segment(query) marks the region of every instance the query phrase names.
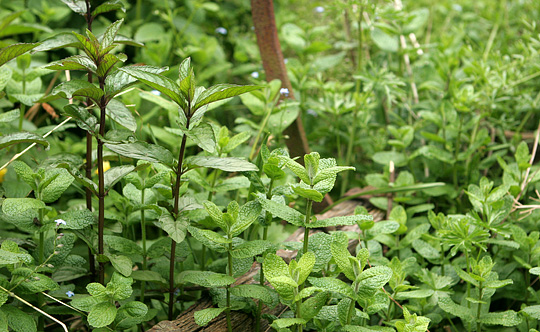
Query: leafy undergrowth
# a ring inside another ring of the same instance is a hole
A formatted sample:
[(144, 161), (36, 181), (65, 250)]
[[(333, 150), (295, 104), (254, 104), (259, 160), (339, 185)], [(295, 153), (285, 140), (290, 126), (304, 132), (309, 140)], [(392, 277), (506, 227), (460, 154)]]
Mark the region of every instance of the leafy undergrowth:
[[(319, 3), (303, 0), (273, 1), (291, 87), (277, 80), (266, 82), (252, 28), (249, 1), (205, 2), (198, 0), (170, 1), (29, 1), (0, 2), (0, 331), (139, 331), (177, 316), (204, 296), (212, 296), (214, 306), (194, 313), (195, 322), (204, 327), (223, 314), (231, 331), (231, 310), (253, 314), (257, 332), (265, 319), (275, 331), (421, 332), (426, 331), (538, 331), (540, 316), (540, 234), (538, 230), (539, 168), (534, 164), (540, 132), (537, 128), (539, 104), (540, 3), (536, 1), (376, 1), (354, 0)], [(360, 206), (351, 216), (318, 219), (315, 213), (333, 197), (337, 203), (363, 195), (387, 217), (378, 223)], [(303, 123), (312, 152), (302, 156), (290, 156), (285, 131), (295, 120)], [(283, 242), (297, 228), (324, 230), (296, 242)], [(256, 264), (263, 269), (249, 284), (234, 284)], [(288, 308), (279, 317), (261, 313), (263, 306), (274, 307), (280, 303)], [(299, 252), (288, 264), (275, 253), (281, 248)], [(345, 225), (358, 225), (360, 232), (334, 231)], [(358, 245), (349, 252), (349, 241), (358, 239)]]

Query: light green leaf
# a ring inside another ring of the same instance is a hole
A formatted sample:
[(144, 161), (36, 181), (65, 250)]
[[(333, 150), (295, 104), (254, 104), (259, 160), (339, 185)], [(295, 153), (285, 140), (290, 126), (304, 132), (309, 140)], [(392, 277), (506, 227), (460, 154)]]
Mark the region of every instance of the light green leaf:
[(130, 165), (125, 165), (121, 166), (113, 167), (104, 172), (104, 182), (105, 190), (107, 191), (111, 188), (128, 174), (132, 172), (135, 168), (134, 166)]
[(124, 20), (125, 19), (120, 19), (109, 25), (105, 31), (102, 37), (100, 48), (100, 52), (102, 56), (103, 55), (103, 51), (113, 44), (115, 37), (118, 32), (118, 31)]
[(434, 294), (434, 290), (430, 289), (420, 289), (418, 290), (408, 291), (404, 292), (400, 292), (396, 295), (396, 299), (399, 300), (411, 299), (426, 298), (431, 296)]
[(45, 102), (61, 98), (70, 99), (74, 97), (83, 97), (92, 99), (94, 102), (99, 103), (100, 99), (103, 95), (103, 91), (97, 87), (95, 85), (84, 80), (70, 80), (72, 81), (67, 81), (60, 84), (54, 88), (49, 96), (42, 98), (41, 102)]
[(113, 98), (108, 104), (106, 110), (107, 110), (107, 114), (112, 120), (131, 131), (134, 132), (137, 130), (137, 124), (135, 119), (133, 115), (129, 109), (121, 102)]
[(66, 223), (66, 225), (60, 224), (59, 227), (63, 229), (83, 229), (95, 223), (96, 219), (93, 213), (87, 209), (79, 210), (69, 211), (60, 215), (58, 218), (64, 220)]
[(93, 306), (88, 315), (88, 323), (92, 326), (96, 328), (104, 327), (112, 323), (116, 317), (117, 313), (117, 309), (115, 305), (109, 301), (101, 302)]
[(306, 253), (304, 253), (298, 262), (298, 267), (300, 270), (300, 272), (298, 280), (298, 284), (300, 285), (304, 283), (304, 282), (310, 274), (313, 269), (316, 260), (315, 255), (313, 252), (309, 251)]
[(302, 325), (307, 323), (308, 322), (304, 319), (300, 318), (281, 318), (273, 321), (271, 326), (277, 329), (284, 329), (289, 327), (293, 325)]
[(160, 226), (174, 241), (178, 243), (182, 242), (185, 238), (188, 225), (188, 223), (185, 219), (181, 218), (175, 221), (172, 216), (168, 213), (164, 213), (159, 219)]
[(256, 200), (245, 203), (239, 210), (238, 217), (236, 221), (232, 226), (230, 231), (232, 236), (236, 236), (248, 228), (260, 215), (262, 211), (262, 207), (260, 203)]
[(211, 321), (228, 308), (208, 308), (206, 309), (200, 310), (195, 312), (194, 315), (194, 319), (196, 323), (197, 324), (201, 326), (205, 326)]
[(91, 59), (86, 55), (75, 55), (70, 57), (50, 63), (45, 68), (52, 70), (86, 70), (90, 71), (94, 73), (96, 72), (97, 68), (95, 64), (92, 59)]
[(520, 324), (522, 320), (520, 316), (516, 312), (512, 310), (508, 310), (503, 312), (489, 312), (481, 315), (479, 321), (483, 323), (483, 324), (496, 325), (509, 326), (507, 327), (514, 326)]
[(272, 253), (268, 253), (265, 257), (263, 264), (263, 271), (267, 280), (276, 278), (280, 276), (289, 276), (289, 269), (287, 265), (282, 258)]
[(359, 275), (356, 281), (358, 285), (358, 290), (357, 294), (358, 298), (364, 300), (368, 300), (380, 289), (389, 281), (392, 276), (393, 272), (389, 267), (383, 266), (378, 266), (365, 270)]
[(44, 202), (36, 199), (30, 198), (6, 198), (3, 202), (2, 209), (3, 213), (9, 216), (17, 216), (23, 214), (26, 210), (33, 209), (40, 209), (46, 206)]
[(172, 168), (175, 163), (174, 157), (170, 151), (158, 145), (141, 142), (134, 143), (128, 143), (114, 144), (110, 143), (104, 145), (112, 151), (126, 157), (152, 162), (156, 162), (161, 163)]
[(273, 246), (273, 245), (270, 241), (260, 240), (252, 240), (254, 241), (245, 242), (233, 248), (231, 253), (232, 257), (240, 259), (243, 258), (254, 257), (261, 254)]
[(19, 332), (33, 332), (37, 331), (37, 327), (34, 318), (30, 315), (24, 312), (12, 305), (4, 305), (0, 310), (4, 313), (7, 318), (8, 324), (10, 328), (14, 331)]
[(44, 182), (54, 177), (54, 179), (47, 185), (43, 188), (38, 188), (41, 192), (41, 199), (46, 203), (51, 203), (59, 199), (64, 192), (69, 188), (74, 179), (69, 173), (66, 169), (59, 168), (55, 169), (51, 169), (46, 171), (46, 176)]
[(231, 276), (224, 274), (217, 273), (209, 271), (185, 271), (180, 274), (179, 279), (183, 283), (189, 282), (198, 285), (205, 287), (211, 288), (218, 287), (224, 287), (233, 284), (236, 280)]
[(374, 28), (371, 32), (371, 37), (375, 43), (381, 50), (389, 52), (397, 52), (399, 48), (399, 45), (397, 36), (392, 36), (378, 28)]
[(186, 163), (192, 167), (194, 166), (212, 168), (219, 169), (223, 171), (232, 172), (254, 171), (258, 171), (257, 166), (245, 160), (238, 158), (232, 157), (228, 157), (202, 156), (196, 156), (188, 159)]
[(312, 286), (318, 287), (327, 291), (338, 293), (345, 296), (350, 298), (354, 298), (355, 294), (353, 290), (350, 285), (349, 285), (343, 281), (333, 277), (329, 277), (317, 278), (311, 277), (307, 279)]
[[(19, 109), (15, 109), (15, 110), (10, 111), (0, 114), (0, 123), (8, 123), (13, 121), (19, 119), (20, 115), (20, 111)], [(2, 89), (1, 84), (0, 86), (0, 92)], [(0, 74), (1, 76), (1, 71)]]
[(108, 255), (108, 257), (111, 263), (116, 270), (117, 271), (123, 275), (127, 277), (131, 276), (133, 263), (129, 257), (122, 255)]
[(131, 67), (123, 67), (118, 70), (128, 74), (136, 78), (142, 82), (157, 90), (166, 95), (170, 98), (176, 103), (185, 111), (187, 106), (185, 99), (181, 96), (181, 92), (179, 86), (172, 80), (165, 76), (142, 70), (138, 69), (135, 65)]
[(95, 17), (100, 14), (120, 9), (124, 12), (125, 12), (125, 10), (121, 1), (119, 0), (111, 0), (103, 3), (97, 6), (92, 12), (92, 16)]
[(300, 164), (293, 160), (289, 158), (285, 158), (286, 164), (286, 166), (294, 173), (305, 183), (309, 185), (311, 185), (311, 181), (305, 168)]
[(258, 198), (258, 200), (261, 204), (264, 209), (269, 212), (274, 216), (282, 219), (296, 226), (303, 226), (305, 217), (302, 213), (284, 204), (281, 204), (277, 202), (263, 198)]
[(540, 305), (535, 305), (531, 306), (528, 306), (522, 309), (521, 312), (523, 312), (535, 319), (540, 320)]
[(115, 321), (115, 325), (116, 329), (127, 329), (133, 326), (141, 323), (146, 320), (146, 316), (148, 312), (148, 307), (144, 303), (137, 301), (131, 301), (124, 304), (118, 309), (117, 315)]
[(326, 303), (330, 296), (330, 292), (321, 292), (303, 302), (300, 308), (301, 317), (306, 320), (310, 320), (318, 314), (318, 313)]
[(262, 88), (262, 86), (252, 86), (254, 85), (243, 86), (228, 84), (218, 84), (207, 89), (200, 94), (192, 110), (196, 111), (203, 106), (219, 100), (230, 98), (236, 96), (252, 91), (257, 90)]
[(34, 143), (42, 145), (48, 148), (49, 144), (47, 140), (40, 136), (32, 133), (26, 132), (17, 132), (1, 136), (0, 137), (0, 150), (12, 145), (22, 143)]
[(370, 215), (352, 215), (350, 216), (343, 216), (335, 217), (319, 220), (312, 222), (307, 225), (308, 228), (319, 228), (335, 226), (354, 225), (358, 222), (365, 220), (373, 220), (373, 217)]
[(320, 202), (322, 201), (324, 196), (316, 190), (314, 189), (304, 187), (300, 184), (294, 184), (296, 185), (292, 185), (292, 188), (295, 193), (300, 196), (304, 198), (312, 200), (316, 202)]
[(182, 132), (188, 136), (192, 141), (204, 150), (210, 153), (214, 153), (216, 146), (216, 141), (213, 130), (210, 124), (206, 123), (202, 123), (197, 126), (189, 130), (185, 128), (181, 128)]
[(348, 246), (348, 239), (345, 234), (340, 232), (333, 233), (333, 240), (331, 245), (331, 249), (332, 255), (338, 266), (345, 275), (349, 280), (354, 281), (356, 277), (354, 272), (353, 267), (349, 259), (351, 255), (347, 248)]
[(423, 257), (427, 259), (434, 260), (440, 258), (440, 252), (428, 243), (424, 241), (421, 239), (417, 239), (412, 242), (412, 247)]
[(440, 308), (446, 312), (463, 319), (466, 321), (473, 321), (474, 319), (473, 315), (470, 309), (466, 307), (457, 304), (453, 302), (453, 300), (449, 297), (439, 297), (439, 302), (438, 304)]
[(231, 294), (237, 296), (247, 298), (251, 298), (258, 299), (264, 302), (265, 304), (270, 305), (277, 302), (276, 298), (270, 289), (264, 286), (256, 284), (242, 284), (234, 287), (230, 289)]
[(188, 226), (188, 230), (192, 236), (202, 243), (205, 246), (213, 250), (220, 252), (225, 252), (225, 246), (223, 245), (230, 243), (231, 241), (215, 232), (208, 230), (199, 229), (198, 227)]

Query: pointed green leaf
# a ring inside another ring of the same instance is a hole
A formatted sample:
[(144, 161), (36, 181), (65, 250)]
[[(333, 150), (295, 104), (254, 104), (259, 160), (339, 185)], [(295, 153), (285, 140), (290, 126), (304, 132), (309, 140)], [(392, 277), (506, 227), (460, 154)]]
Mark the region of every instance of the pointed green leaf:
[(181, 219), (176, 220), (168, 213), (164, 213), (159, 219), (160, 226), (175, 242), (179, 243), (183, 241), (186, 235), (188, 223), (185, 219), (179, 218)]
[(193, 111), (197, 111), (201, 107), (209, 104), (216, 101), (236, 96), (252, 91), (257, 90), (262, 88), (262, 86), (241, 86), (229, 84), (220, 84), (213, 86), (201, 93), (197, 100), (194, 107), (193, 106)]
[[(0, 114), (0, 123), (8, 123), (20, 118), (20, 111), (19, 109), (15, 109), (15, 110), (10, 111)], [(2, 90), (3, 89), (0, 84), (0, 90)], [(1, 72), (0, 71), (0, 74), (1, 76)]]
[(473, 321), (474, 319), (473, 314), (469, 308), (457, 304), (449, 297), (440, 297), (438, 304), (440, 308), (446, 312), (463, 319), (466, 321)]
[(315, 255), (313, 252), (309, 251), (306, 253), (304, 253), (298, 262), (298, 267), (300, 270), (298, 281), (299, 286), (300, 285), (304, 283), (304, 282), (310, 274), (313, 269), (316, 260)]
[(357, 284), (359, 285), (357, 294), (358, 298), (364, 300), (368, 300), (380, 289), (389, 281), (392, 276), (393, 272), (389, 267), (383, 266), (377, 266), (366, 270), (361, 273), (356, 280)]
[(277, 299), (274, 293), (268, 288), (264, 286), (256, 284), (241, 284), (234, 287), (230, 289), (231, 294), (237, 296), (247, 298), (252, 298), (257, 299), (262, 301), (266, 304), (270, 306), (275, 303), (277, 303)]
[[(120, 70), (117, 70), (112, 73), (108, 75), (105, 81), (105, 90), (107, 95), (111, 97), (111, 98), (134, 84), (138, 82), (134, 76), (130, 75), (124, 71)], [(127, 66), (122, 68), (126, 70), (131, 68), (135, 68), (139, 72), (145, 72), (157, 74), (169, 69), (166, 67), (162, 68), (151, 66)]]
[[(15, 306), (11, 305), (5, 305), (0, 309), (7, 319), (7, 323), (12, 330), (16, 332), (36, 332), (37, 328), (36, 323), (33, 317), (19, 309)], [(7, 328), (5, 331), (8, 332)]]
[(520, 324), (522, 320), (520, 316), (514, 310), (508, 310), (503, 312), (489, 312), (481, 315), (479, 321), (485, 324), (494, 325), (511, 326), (515, 326)]
[(211, 168), (219, 169), (223, 171), (232, 172), (254, 171), (258, 171), (258, 168), (253, 164), (248, 161), (239, 158), (231, 157), (227, 157), (201, 156), (194, 156), (185, 161), (188, 165), (195, 166)]
[(57, 99), (62, 98), (70, 99), (77, 96), (82, 97), (89, 98), (98, 103), (103, 95), (103, 91), (91, 83), (87, 81), (83, 80), (70, 80), (62, 83), (53, 89), (50, 95), (41, 99), (41, 102), (45, 102)]
[(351, 263), (349, 259), (351, 255), (347, 248), (348, 244), (348, 239), (345, 234), (340, 232), (333, 233), (333, 240), (331, 245), (331, 249), (332, 255), (338, 266), (345, 275), (349, 280), (354, 281), (355, 279), (355, 274)]
[(275, 217), (280, 218), (296, 226), (303, 226), (304, 224), (305, 216), (300, 212), (284, 204), (281, 204), (272, 200), (269, 200), (265, 198), (258, 198), (258, 200), (261, 204), (264, 209), (269, 212)]
[(189, 130), (185, 128), (180, 128), (182, 132), (188, 136), (192, 141), (204, 150), (210, 153), (214, 153), (216, 146), (216, 141), (215, 137), (214, 132), (210, 124), (206, 123), (202, 123), (197, 126)]
[(125, 60), (125, 56), (111, 54), (109, 53), (103, 55), (100, 63), (96, 71), (96, 74), (100, 77), (107, 77), (108, 75), (113, 69), (116, 64)]
[(295, 161), (287, 157), (286, 162), (286, 166), (294, 173), (305, 183), (309, 185), (311, 182), (309, 178), (308, 174), (305, 168), (301, 165)]
[(316, 202), (320, 202), (323, 200), (324, 196), (316, 190), (314, 189), (304, 187), (306, 185), (302, 183), (299, 184), (296, 184), (292, 186), (293, 191), (298, 195), (304, 198), (312, 200)]
[(281, 318), (273, 321), (271, 326), (274, 328), (279, 329), (279, 330), (287, 328), (294, 325), (303, 325), (307, 323), (308, 322), (304, 319), (300, 318)]
[(321, 292), (313, 297), (309, 298), (301, 305), (300, 310), (301, 316), (303, 319), (310, 320), (318, 314), (318, 313), (327, 302), (330, 296), (330, 292)]
[(254, 241), (245, 242), (241, 244), (234, 247), (231, 253), (232, 256), (239, 259), (258, 256), (273, 246), (271, 242), (263, 240), (252, 240)]
[(344, 166), (336, 166), (328, 168), (319, 171), (315, 177), (313, 181), (314, 185), (321, 181), (330, 178), (334, 178), (336, 174), (340, 173), (339, 172), (351, 170), (355, 170), (355, 168), (354, 167)]
[(332, 277), (328, 277), (318, 278), (310, 277), (308, 279), (310, 284), (316, 287), (318, 287), (327, 291), (338, 293), (345, 296), (350, 298), (354, 298), (355, 294), (351, 286), (339, 279)]
[(175, 163), (174, 157), (170, 151), (158, 145), (141, 142), (134, 143), (127, 143), (115, 144), (109, 143), (104, 145), (112, 151), (126, 157), (152, 162), (156, 162), (161, 163), (172, 168)]
[(61, 0), (63, 3), (67, 5), (70, 9), (76, 13), (81, 14), (86, 14), (87, 10), (86, 3), (84, 0)]
[(107, 48), (113, 44), (115, 37), (118, 32), (118, 31), (124, 20), (122, 19), (121, 19), (109, 25), (109, 26), (104, 33), (103, 36), (101, 43), (101, 55), (102, 55), (106, 54), (102, 51)]
[(540, 320), (540, 305), (535, 305), (531, 306), (528, 306), (522, 309), (521, 312), (523, 312), (535, 319)]
[(150, 72), (141, 70), (135, 66), (121, 68), (118, 70), (128, 74), (136, 78), (142, 82), (157, 90), (166, 95), (170, 98), (176, 103), (184, 110), (186, 110), (187, 105), (185, 100), (181, 95), (180, 87), (172, 80), (167, 77)]
[(1, 49), (0, 50), (0, 67), (6, 63), (11, 60), (37, 47), (41, 43), (33, 43), (29, 44), (23, 43), (16, 43), (18, 44), (13, 44)]
[(182, 283), (190, 282), (191, 283), (205, 287), (211, 288), (218, 287), (224, 287), (233, 284), (236, 280), (231, 276), (219, 273), (208, 271), (185, 271), (180, 274), (179, 278)]
[(191, 58), (189, 57), (185, 59), (184, 59), (180, 65), (179, 68), (179, 80), (182, 81), (186, 78), (187, 78), (190, 73), (191, 63)]
[(103, 3), (96, 7), (92, 12), (92, 16), (95, 17), (100, 14), (120, 9), (124, 12), (125, 12), (125, 8), (123, 6), (122, 2), (119, 0), (111, 0)]
[(92, 59), (85, 55), (75, 55), (64, 59), (53, 62), (44, 67), (53, 70), (88, 70), (94, 73), (96, 72), (97, 68), (95, 64)]
[(2, 206), (2, 210), (6, 215), (11, 216), (17, 216), (23, 214), (26, 210), (33, 209), (33, 210), (45, 208), (45, 204), (43, 201), (31, 198), (6, 198), (3, 202)]
[(257, 201), (254, 200), (246, 203), (240, 208), (238, 217), (236, 222), (232, 226), (230, 231), (232, 236), (236, 236), (248, 228), (257, 218), (261, 214), (262, 208), (261, 204)]
[(206, 309), (200, 310), (195, 312), (194, 315), (194, 319), (196, 323), (200, 326), (205, 326), (211, 321), (228, 308), (208, 308)]
[(36, 143), (44, 146), (47, 148), (50, 146), (47, 140), (40, 136), (32, 133), (26, 132), (18, 132), (16, 133), (8, 134), (4, 136), (0, 136), (0, 149), (2, 149), (15, 144), (24, 143)]
[[(92, 40), (83, 35), (73, 32), (73, 34), (79, 42), (80, 43), (76, 46), (79, 48), (83, 50), (87, 55), (89, 57), (95, 62), (97, 62), (99, 57), (98, 51), (99, 47), (99, 42), (96, 40)], [(87, 32), (89, 32), (88, 29)]]
[(108, 104), (106, 110), (107, 110), (107, 114), (112, 120), (131, 131), (134, 132), (137, 130), (137, 124), (135, 118), (129, 109), (122, 102), (115, 99), (112, 99)]
[(354, 225), (360, 221), (369, 220), (373, 220), (373, 217), (370, 215), (353, 215), (351, 216), (343, 216), (335, 217), (319, 220), (312, 222), (307, 225), (308, 228), (318, 228), (336, 226)]
[(282, 276), (289, 276), (289, 268), (282, 258), (272, 253), (268, 253), (265, 257), (263, 264), (263, 273), (267, 280), (273, 279)]
[(92, 326), (96, 328), (104, 327), (112, 323), (116, 317), (117, 313), (117, 308), (113, 303), (109, 301), (104, 301), (106, 302), (101, 302), (92, 307), (88, 315), (88, 323)]
[(126, 256), (122, 255), (108, 255), (108, 257), (111, 263), (116, 270), (117, 271), (128, 278), (131, 275), (132, 271), (132, 266), (133, 264), (130, 258)]

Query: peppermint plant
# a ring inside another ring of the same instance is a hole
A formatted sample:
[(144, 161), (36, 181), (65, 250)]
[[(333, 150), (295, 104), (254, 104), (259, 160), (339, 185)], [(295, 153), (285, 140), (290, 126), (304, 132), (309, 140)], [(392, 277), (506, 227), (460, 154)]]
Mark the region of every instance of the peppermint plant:
[[(231, 285), (234, 281), (235, 271), (239, 270), (234, 265), (235, 261), (245, 266), (251, 266), (253, 262), (253, 258), (273, 246), (270, 242), (261, 240), (249, 241), (245, 241), (236, 237), (248, 228), (260, 215), (262, 211), (261, 205), (256, 201), (250, 201), (240, 207), (235, 200), (228, 204), (227, 212), (223, 213), (219, 207), (212, 202), (206, 201), (204, 205), (206, 211), (210, 216), (213, 224), (219, 228), (225, 233), (224, 237), (211, 230), (200, 229), (193, 226), (188, 226), (188, 229), (192, 236), (197, 239), (204, 245), (218, 252), (226, 252), (227, 256), (227, 274), (213, 274), (213, 278), (218, 278), (231, 282), (224, 285), (226, 293), (226, 301), (225, 306), (217, 309), (213, 308), (205, 309), (196, 313), (195, 318), (198, 324), (205, 325), (212, 319), (224, 311), (226, 312), (228, 330), (232, 331), (230, 312), (232, 307), (231, 300)], [(183, 281), (189, 281), (200, 284), (194, 277), (201, 276), (200, 280), (204, 280), (203, 276), (208, 272), (185, 271)], [(261, 285), (251, 285), (253, 293), (265, 293), (268, 291)], [(239, 295), (245, 297), (250, 297), (249, 292), (245, 292)], [(206, 280), (203, 285), (209, 284)]]
[(207, 89), (196, 85), (194, 70), (191, 66), (191, 59), (187, 58), (180, 64), (178, 83), (167, 77), (136, 66), (120, 69), (121, 73), (146, 84), (167, 96), (178, 106), (177, 124), (183, 133), (177, 158), (175, 159), (170, 151), (160, 146), (141, 142), (117, 142), (106, 145), (109, 149), (123, 156), (153, 162), (160, 162), (170, 168), (174, 173), (174, 179), (172, 187), (172, 207), (161, 219), (164, 228), (173, 239), (170, 252), (169, 285), (169, 319), (173, 318), (175, 288), (174, 283), (175, 257), (177, 244), (185, 239), (187, 223), (185, 217), (181, 216), (180, 202), (180, 188), (183, 174), (193, 168), (204, 167), (219, 169), (225, 171), (249, 171), (258, 169), (252, 164), (238, 158), (223, 158), (211, 156), (193, 156), (186, 160), (186, 145), (188, 137), (204, 150), (215, 148), (215, 137), (211, 127), (203, 121), (203, 117), (211, 103), (236, 96), (247, 92), (259, 89), (259, 86), (241, 86), (229, 84), (218, 84)]

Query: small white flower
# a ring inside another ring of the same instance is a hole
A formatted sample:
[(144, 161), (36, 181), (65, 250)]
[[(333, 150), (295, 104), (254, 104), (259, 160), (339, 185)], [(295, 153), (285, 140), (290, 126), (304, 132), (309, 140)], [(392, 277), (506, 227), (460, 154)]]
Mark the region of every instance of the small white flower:
[(227, 30), (227, 29), (223, 27), (219, 27), (215, 29), (215, 32), (222, 35), (226, 35), (228, 31)]
[(288, 58), (285, 58), (284, 61), (285, 64), (289, 63), (288, 62)]
[(325, 11), (324, 7), (320, 6), (318, 6), (315, 8), (315, 12), (319, 13), (323, 13)]
[(72, 291), (67, 291), (65, 294), (70, 298), (76, 294)]
[(289, 95), (289, 89), (287, 88), (281, 88), (280, 90), (280, 94), (284, 96), (284, 97), (288, 97)]
[(161, 92), (157, 90), (152, 90), (151, 93), (157, 96), (160, 96), (161, 94)]
[(250, 74), (252, 78), (256, 78), (255, 79), (259, 78), (259, 73), (256, 71), (255, 71)]
[(458, 4), (453, 4), (452, 7), (452, 9), (458, 12), (461, 12), (462, 10), (462, 6)]
[(307, 111), (307, 115), (308, 114), (312, 116), (317, 117), (318, 115), (318, 114), (315, 110), (311, 109), (308, 109)]
[(67, 225), (66, 221), (65, 221), (62, 219), (58, 219), (56, 220), (55, 221), (56, 225), (58, 226), (63, 225)]

